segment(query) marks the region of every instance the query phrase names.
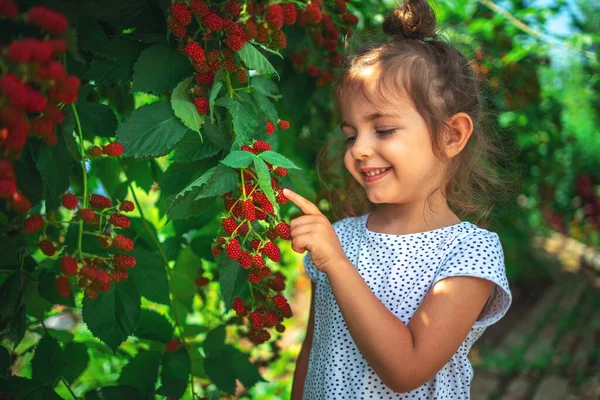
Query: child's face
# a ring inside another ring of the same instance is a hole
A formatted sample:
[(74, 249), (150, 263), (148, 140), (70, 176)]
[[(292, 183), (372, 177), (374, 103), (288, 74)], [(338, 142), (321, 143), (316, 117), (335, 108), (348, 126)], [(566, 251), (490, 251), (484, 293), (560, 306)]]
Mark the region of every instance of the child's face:
[[(428, 193), (440, 182), (443, 164), (433, 153), (432, 144), (426, 123), (406, 96), (395, 96), (393, 102), (385, 102), (381, 96), (370, 95), (372, 102), (359, 92), (349, 100), (343, 102), (341, 109), (342, 115), (342, 129), (347, 141), (344, 161), (347, 169), (365, 189), (370, 201), (374, 203), (383, 203), (404, 204), (424, 201)], [(372, 172), (378, 169), (386, 169), (381, 174), (369, 177), (364, 174), (364, 168)]]

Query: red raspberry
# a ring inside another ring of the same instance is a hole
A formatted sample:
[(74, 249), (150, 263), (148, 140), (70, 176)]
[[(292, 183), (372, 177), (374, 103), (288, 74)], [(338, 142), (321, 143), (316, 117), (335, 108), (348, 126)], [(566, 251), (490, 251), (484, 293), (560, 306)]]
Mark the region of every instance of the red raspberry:
[(288, 304), (282, 308), (282, 313), (285, 318), (291, 318), (293, 315), (291, 308), (289, 304)]
[(281, 256), (280, 250), (276, 244), (271, 241), (268, 241), (264, 246), (262, 250), (263, 253), (270, 259), (275, 262), (277, 262), (280, 260)]
[(245, 218), (249, 221), (254, 221), (256, 218), (255, 207), (252, 200), (246, 200), (242, 202), (242, 211)]
[(259, 284), (262, 279), (262, 276), (258, 271), (254, 270), (250, 272), (248, 278), (249, 281), (255, 284)]
[(324, 41), (324, 48), (330, 52), (334, 52), (336, 50), (337, 46), (336, 41), (334, 40), (329, 39)]
[(242, 49), (244, 45), (243, 38), (236, 34), (232, 34), (225, 39), (225, 43), (230, 49), (234, 51), (238, 51)]
[(55, 146), (58, 142), (58, 137), (53, 133), (49, 136), (47, 136), (43, 137), (44, 142), (49, 146)]
[(97, 146), (91, 146), (93, 147), (89, 148), (88, 153), (91, 158), (96, 158), (102, 156), (103, 152), (101, 147)]
[(254, 329), (260, 330), (264, 327), (264, 323), (262, 317), (259, 313), (255, 311), (249, 315), (249, 318)]
[(232, 239), (226, 246), (225, 250), (230, 259), (235, 260), (236, 260), (241, 256), (241, 252), (240, 245), (237, 239)]
[(191, 12), (198, 16), (202, 18), (208, 15), (210, 12), (209, 6), (207, 4), (200, 0), (192, 0), (189, 5)]
[(296, 22), (297, 16), (297, 11), (295, 5), (292, 3), (286, 3), (282, 5), (283, 13), (283, 20), (284, 24), (288, 25), (292, 25)]
[(115, 213), (110, 216), (109, 221), (111, 224), (117, 227), (123, 228), (125, 229), (130, 227), (131, 223), (131, 222), (128, 217)]
[(123, 154), (124, 149), (123, 145), (117, 142), (113, 142), (104, 146), (103, 147), (103, 153), (108, 156), (117, 157)]
[(173, 16), (181, 25), (186, 26), (190, 24), (192, 19), (191, 14), (187, 7), (183, 2), (177, 2), (171, 5), (171, 12)]
[(191, 42), (193, 43), (189, 43), (185, 48), (185, 51), (188, 56), (193, 62), (198, 63), (199, 63), (205, 60), (205, 55), (204, 50), (198, 43), (194, 42)]
[(175, 36), (180, 39), (186, 36), (187, 32), (185, 27), (180, 24), (175, 18), (171, 18), (168, 23), (169, 29), (173, 34)]
[(255, 251), (259, 251), (257, 250), (259, 249), (261, 244), (261, 240), (257, 238), (252, 240), (251, 240), (250, 244), (251, 248)]
[(199, 114), (204, 115), (210, 114), (209, 113), (210, 109), (209, 108), (209, 101), (207, 98), (203, 97), (198, 97), (200, 98), (195, 99), (194, 103), (197, 110)]
[(17, 189), (15, 180), (13, 179), (0, 179), (0, 198), (11, 198), (15, 194)]
[(53, 103), (51, 102), (47, 102), (45, 109), (43, 111), (44, 115), (50, 120), (56, 124), (60, 124), (64, 121), (65, 117), (64, 114), (60, 108)]
[(269, 312), (264, 317), (264, 322), (266, 326), (271, 327), (276, 326), (280, 322), (278, 317), (273, 313)]
[(259, 337), (262, 343), (266, 342), (267, 341), (271, 338), (271, 336), (268, 331), (264, 330), (262, 330), (258, 332)]
[(336, 13), (340, 14), (344, 14), (347, 10), (347, 6), (346, 5), (345, 0), (335, 0), (335, 5), (334, 9)]
[(272, 298), (274, 304), (279, 308), (281, 309), (285, 308), (288, 304), (288, 302), (286, 298), (282, 295), (279, 294)]
[[(56, 61), (51, 60), (43, 63), (39, 65), (38, 72), (38, 79), (48, 81), (54, 81), (66, 78), (66, 72), (62, 64)], [(52, 48), (49, 49), (52, 51)]]
[(229, 217), (222, 220), (222, 227), (225, 232), (229, 235), (233, 233), (236, 229), (238, 225), (236, 221), (231, 217)]
[(38, 246), (46, 256), (52, 256), (56, 253), (56, 249), (54, 245), (50, 239), (44, 239), (38, 243)]
[(243, 84), (247, 82), (247, 77), (246, 73), (244, 69), (240, 68), (241, 69), (238, 69), (236, 73), (236, 77), (239, 83)]
[(179, 347), (180, 345), (179, 341), (174, 339), (174, 340), (169, 341), (165, 346), (165, 351), (168, 353), (172, 353), (176, 351)]
[(49, 93), (50, 97), (59, 102), (70, 104), (74, 103), (77, 99), (79, 89), (80, 85), (80, 79), (74, 76), (68, 76), (64, 79), (56, 81), (55, 85), (51, 87)]
[(255, 194), (254, 199), (256, 201), (259, 203), (260, 207), (265, 213), (269, 213), (273, 212), (274, 209), (272, 205), (265, 194), (261, 192)]
[(11, 19), (15, 18), (18, 14), (18, 7), (14, 2), (13, 0), (2, 0), (0, 3), (0, 16), (3, 16)]
[(244, 26), (244, 29), (249, 39), (254, 39), (257, 37), (258, 33), (258, 27), (256, 23), (253, 19), (248, 19), (250, 20), (247, 20)]
[(78, 213), (79, 217), (85, 222), (87, 223), (91, 223), (94, 219), (96, 215), (92, 209), (86, 208), (88, 209), (80, 209)]
[(43, 228), (44, 221), (41, 215), (37, 214), (27, 218), (24, 222), (24, 229), (25, 233), (29, 234), (34, 233), (38, 231)]
[(279, 120), (278, 125), (279, 128), (283, 130), (285, 130), (289, 129), (290, 125), (290, 123), (286, 120)]
[(67, 19), (63, 15), (48, 9), (42, 6), (34, 6), (28, 12), (27, 17), (27, 21), (54, 35), (61, 35), (66, 32), (68, 26)]
[(196, 82), (201, 85), (209, 86), (213, 84), (214, 78), (214, 74), (212, 73), (197, 73), (195, 76)]
[(126, 212), (130, 212), (134, 210), (135, 208), (134, 203), (130, 201), (126, 200), (122, 201), (119, 206), (119, 210)]
[(275, 174), (281, 177), (285, 177), (287, 174), (287, 169), (282, 167), (277, 167), (275, 170)]
[[(110, 275), (106, 272), (103, 270), (96, 270), (96, 281), (104, 285), (108, 284), (110, 281)], [(105, 291), (107, 290), (103, 290), (101, 291)]]
[(257, 254), (257, 255), (252, 256), (252, 264), (259, 269), (266, 267), (266, 262), (263, 258), (262, 256)]
[(242, 313), (244, 313), (245, 309), (244, 303), (240, 297), (236, 297), (233, 302), (232, 304), (232, 308), (238, 315)]
[(224, 69), (229, 72), (236, 72), (238, 68), (238, 67), (237, 63), (233, 60), (224, 60), (223, 65)]
[(229, 14), (234, 18), (238, 18), (241, 12), (239, 3), (235, 1), (231, 0), (226, 3), (224, 7), (224, 11)]
[(67, 45), (65, 40), (61, 39), (51, 39), (46, 42), (48, 43), (52, 46), (53, 50), (53, 57), (61, 55), (66, 52), (67, 48)]
[(310, 65), (307, 69), (307, 73), (311, 76), (314, 77), (318, 76), (319, 72), (318, 67), (317, 69), (314, 65)]
[(220, 247), (214, 246), (216, 247), (212, 247), (211, 251), (213, 258), (216, 258), (222, 251), (221, 247)]
[(127, 271), (125, 271), (116, 269), (111, 273), (110, 277), (112, 282), (118, 282), (125, 281), (128, 279), (128, 275)]
[(271, 280), (269, 283), (270, 288), (271, 288), (276, 291), (283, 291), (285, 288), (285, 284), (282, 278), (281, 278), (277, 276), (272, 279)]
[(219, 31), (223, 29), (223, 20), (216, 14), (214, 13), (210, 13), (202, 19), (202, 21), (206, 28), (210, 29), (212, 31)]
[(96, 194), (92, 194), (91, 198), (90, 199), (90, 204), (94, 207), (102, 210), (103, 209), (110, 207), (112, 205), (111, 200), (104, 196)]
[(269, 32), (269, 28), (262, 24), (257, 26), (257, 35), (256, 40), (259, 42), (266, 42), (268, 38)]
[(206, 60), (208, 64), (212, 64), (219, 61), (220, 57), (220, 55), (219, 51), (215, 49), (216, 50), (212, 50), (207, 54), (206, 59)]
[(113, 243), (114, 243), (115, 247), (128, 252), (132, 250), (134, 248), (134, 244), (132, 240), (129, 238), (118, 234), (114, 239)]
[(107, 233), (103, 233), (104, 237), (96, 236), (98, 237), (96, 237), (101, 246), (105, 248), (109, 248), (112, 247), (112, 241), (110, 235)]
[(272, 44), (275, 49), (285, 49), (287, 46), (287, 39), (285, 34), (281, 31), (273, 31), (271, 35), (272, 43)]
[(282, 28), (284, 21), (283, 9), (281, 5), (277, 4), (273, 4), (268, 7), (267, 10), (266, 20), (270, 29), (280, 30)]
[(291, 233), (290, 226), (285, 222), (281, 222), (274, 228), (276, 233), (283, 239), (287, 240), (291, 239)]
[(266, 133), (269, 135), (274, 133), (275, 132), (275, 128), (273, 123), (271, 121), (267, 121), (266, 124)]
[(272, 272), (270, 268), (269, 267), (265, 267), (261, 269), (260, 270), (259, 272), (263, 278), (266, 277), (270, 276)]
[[(261, 140), (254, 142), (253, 148), (256, 153), (260, 153), (264, 151), (271, 150), (271, 148), (270, 144), (264, 141), (259, 141)], [(267, 124), (267, 130), (268, 128), (268, 122)]]
[(68, 297), (71, 292), (71, 286), (67, 276), (60, 276), (56, 278), (55, 282), (55, 286), (58, 294), (62, 297)]
[(239, 236), (245, 237), (248, 233), (249, 232), (249, 228), (247, 223), (244, 222), (240, 224), (240, 225), (237, 232)]
[(32, 49), (31, 42), (22, 41), (22, 42), (17, 41), (13, 41), (8, 47), (6, 51), (7, 51), (7, 55), (12, 61), (22, 63), (26, 63), (30, 61), (32, 56)]
[(195, 279), (195, 284), (200, 287), (205, 287), (210, 281), (208, 278), (204, 277), (199, 277)]
[(318, 3), (314, 2), (313, 2), (305, 8), (306, 16), (307, 17), (307, 21), (312, 24), (318, 24), (322, 21), (323, 17), (323, 15), (321, 11), (321, 7)]
[(342, 19), (346, 24), (351, 25), (357, 25), (359, 21), (358, 17), (350, 13), (345, 13), (342, 17)]
[(241, 202), (239, 202), (233, 207), (232, 212), (232, 213), (235, 217), (239, 218), (243, 218), (243, 213), (241, 205)]
[(75, 195), (71, 193), (68, 193), (63, 195), (61, 201), (63, 206), (68, 209), (72, 210), (76, 208), (78, 204), (79, 200), (78, 199)]
[(91, 287), (87, 287), (84, 291), (84, 296), (89, 299), (92, 300), (96, 299), (98, 295), (98, 294), (97, 290)]
[(79, 272), (79, 275), (93, 281), (96, 279), (96, 274), (97, 270), (94, 268), (89, 267), (91, 266), (84, 265)]
[(14, 177), (14, 173), (13, 166), (11, 161), (7, 160), (0, 159), (0, 178), (8, 178), (13, 179)]
[(250, 254), (246, 250), (242, 250), (240, 255), (237, 261), (240, 266), (245, 269), (249, 269), (252, 265), (252, 258)]
[(115, 267), (124, 268), (133, 268), (136, 264), (136, 259), (132, 256), (122, 254), (118, 254), (113, 257), (112, 261), (115, 266)]
[(285, 326), (281, 324), (279, 324), (276, 326), (276, 330), (280, 333), (283, 333), (285, 330)]

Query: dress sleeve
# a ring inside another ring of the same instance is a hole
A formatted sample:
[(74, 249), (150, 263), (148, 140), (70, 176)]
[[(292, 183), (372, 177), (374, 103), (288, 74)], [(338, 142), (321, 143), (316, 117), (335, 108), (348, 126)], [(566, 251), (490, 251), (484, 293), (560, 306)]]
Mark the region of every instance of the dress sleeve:
[(472, 276), (490, 280), (496, 284), (479, 318), (475, 323), (473, 327), (486, 327), (495, 323), (505, 315), (509, 308), (512, 301), (512, 296), (506, 275), (503, 251), (498, 234), (485, 230), (480, 230), (459, 239), (456, 244), (450, 251), (441, 265), (434, 279), (434, 284), (443, 279), (455, 276)]
[(313, 282), (317, 283), (318, 277), (319, 272), (313, 262), (309, 252), (306, 252), (306, 253), (303, 259), (304, 266), (307, 274)]

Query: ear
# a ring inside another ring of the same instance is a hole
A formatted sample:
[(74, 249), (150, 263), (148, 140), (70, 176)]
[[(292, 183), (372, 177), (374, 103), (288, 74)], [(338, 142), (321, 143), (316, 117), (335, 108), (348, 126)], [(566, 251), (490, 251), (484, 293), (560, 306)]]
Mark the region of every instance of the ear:
[(459, 154), (466, 145), (473, 131), (473, 122), (469, 115), (463, 112), (461, 112), (452, 116), (447, 122), (449, 127), (446, 131), (444, 139), (444, 143), (445, 151), (448, 157), (451, 158)]

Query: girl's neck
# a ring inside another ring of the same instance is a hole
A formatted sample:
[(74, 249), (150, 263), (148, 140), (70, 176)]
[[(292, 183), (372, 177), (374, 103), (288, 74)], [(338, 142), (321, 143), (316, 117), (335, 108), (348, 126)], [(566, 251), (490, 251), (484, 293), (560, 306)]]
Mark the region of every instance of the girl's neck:
[(431, 209), (422, 203), (418, 204), (380, 204), (371, 214), (368, 221), (368, 229), (375, 232), (400, 235), (423, 232), (429, 231), (457, 224), (461, 222), (460, 218), (449, 208), (445, 200), (433, 205)]

